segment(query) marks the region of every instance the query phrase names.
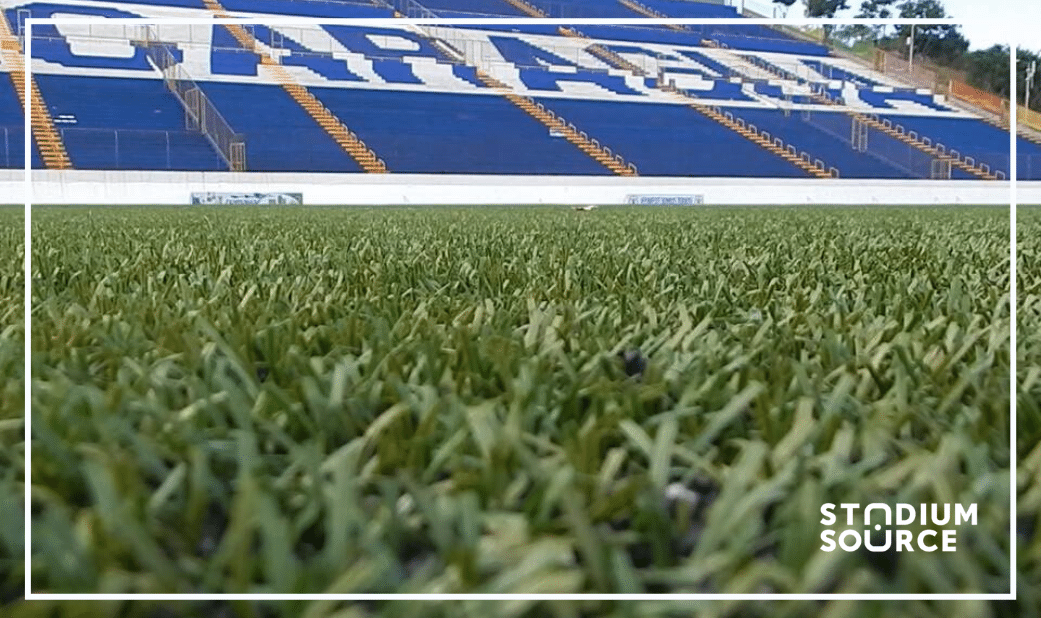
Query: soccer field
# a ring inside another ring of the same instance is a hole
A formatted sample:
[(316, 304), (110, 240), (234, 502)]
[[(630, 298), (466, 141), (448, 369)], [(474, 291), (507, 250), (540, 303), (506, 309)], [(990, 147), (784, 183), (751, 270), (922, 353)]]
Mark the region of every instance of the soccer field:
[[(1004, 592), (1008, 591), (1010, 348), (1007, 208), (598, 208), (383, 209), (36, 208), (33, 213), (32, 365), (34, 534), (33, 588), (53, 592)], [(957, 553), (821, 551), (822, 503), (977, 503), (978, 525), (959, 528)], [(3, 293), (0, 364), (7, 375), (21, 375), (21, 214), (2, 211)], [(1021, 237), (1020, 288), (1020, 377), (1039, 376), (1023, 364), (1038, 361), (1036, 244)], [(4, 381), (2, 500), (20, 504), (21, 380)], [(1020, 402), (1020, 455), (1027, 456), (1038, 435), (1037, 386), (1027, 385)], [(3, 540), (14, 561), (21, 557), (20, 511), (6, 512)], [(1038, 558), (1020, 547), (1021, 579), (1037, 571)], [(626, 367), (618, 354), (638, 350), (643, 367)], [(929, 615), (917, 603), (885, 615)], [(7, 587), (17, 591), (21, 566), (13, 566)]]

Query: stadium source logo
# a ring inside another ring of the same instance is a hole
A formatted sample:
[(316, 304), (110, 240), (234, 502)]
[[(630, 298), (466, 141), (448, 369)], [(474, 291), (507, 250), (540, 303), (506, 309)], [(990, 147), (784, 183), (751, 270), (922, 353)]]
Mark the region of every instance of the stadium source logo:
[[(958, 526), (965, 524), (975, 526), (977, 522), (977, 505), (945, 504), (896, 504), (894, 508), (888, 504), (872, 503), (863, 508), (858, 503), (841, 503), (838, 508), (845, 511), (846, 530), (839, 531), (828, 529), (821, 532), (822, 550), (828, 552), (838, 549), (849, 552), (856, 551), (862, 547), (871, 552), (897, 551), (956, 552), (957, 530), (944, 528), (949, 525)], [(833, 527), (839, 520), (836, 513), (837, 504), (827, 503), (821, 506), (821, 524)]]

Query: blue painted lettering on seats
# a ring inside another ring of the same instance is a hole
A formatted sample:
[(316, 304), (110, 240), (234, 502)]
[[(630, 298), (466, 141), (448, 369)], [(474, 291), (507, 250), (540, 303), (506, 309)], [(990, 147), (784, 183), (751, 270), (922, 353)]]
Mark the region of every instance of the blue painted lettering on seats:
[[(32, 52), (34, 59), (40, 59), (70, 67), (126, 69), (130, 70), (153, 71), (143, 48), (135, 47), (130, 57), (116, 57), (109, 55), (91, 55), (89, 46), (77, 46), (77, 51), (74, 53), (67, 37), (63, 35), (58, 27), (48, 24), (38, 24), (33, 26), (33, 39)], [(32, 18), (49, 18), (65, 15), (78, 15), (117, 18), (126, 18), (143, 17), (139, 14), (122, 10), (96, 7), (50, 3), (31, 3), (7, 11), (8, 22), (12, 24), (18, 24), (18, 10), (27, 10)], [(176, 59), (181, 62), (183, 56), (181, 50), (171, 44), (171, 49)]]
[(492, 35), (489, 39), (507, 61), (519, 67), (573, 66), (578, 66), (576, 63), (523, 40), (517, 38), (497, 36)]
[(558, 91), (564, 91), (559, 82), (585, 83), (597, 85), (605, 90), (619, 94), (640, 96), (645, 94), (633, 89), (627, 85), (623, 77), (602, 72), (587, 71), (567, 72), (560, 72), (534, 68), (521, 68), (520, 73), (521, 79), (527, 87), (533, 90)]

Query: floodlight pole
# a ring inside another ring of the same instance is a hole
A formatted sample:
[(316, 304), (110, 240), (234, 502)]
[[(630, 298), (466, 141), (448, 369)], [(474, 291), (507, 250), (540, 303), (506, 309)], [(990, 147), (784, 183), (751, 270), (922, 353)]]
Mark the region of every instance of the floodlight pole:
[(909, 73), (913, 75), (913, 64), (914, 42), (914, 37), (915, 27), (912, 23), (910, 27), (911, 29), (911, 33), (907, 40), (909, 47), (909, 54), (908, 65)]
[(1037, 61), (1033, 60), (1027, 69), (1024, 92), (1024, 107), (1028, 108), (1029, 103), (1031, 86), (1034, 78), (1037, 66)]

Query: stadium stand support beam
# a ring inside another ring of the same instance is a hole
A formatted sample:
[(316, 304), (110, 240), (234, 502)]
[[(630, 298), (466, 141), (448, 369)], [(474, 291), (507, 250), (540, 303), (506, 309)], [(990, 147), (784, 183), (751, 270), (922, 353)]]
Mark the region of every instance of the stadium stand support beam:
[(72, 163), (61, 137), (55, 125), (34, 77), (30, 81), (30, 91), (28, 101), (25, 90), (25, 62), (21, 45), (17, 37), (13, 35), (6, 17), (0, 10), (0, 52), (3, 56), (4, 64), (10, 68), (9, 76), (22, 106), (23, 110), (30, 109), (26, 104), (31, 105), (31, 128), (39, 153), (47, 169), (55, 169), (59, 170), (72, 169)]
[[(1005, 177), (1002, 172), (989, 169), (985, 164), (978, 163), (970, 157), (962, 155), (956, 151), (948, 149), (943, 145), (911, 131), (905, 130), (903, 126), (880, 118), (877, 114), (866, 114), (845, 108), (841, 110), (852, 118), (888, 135), (932, 157), (938, 162), (949, 161), (951, 167), (960, 169), (984, 180), (1001, 180)], [(834, 100), (826, 92), (813, 92), (812, 96), (816, 100), (827, 105), (840, 106), (839, 102)]]
[[(269, 69), (277, 82), (359, 165), (366, 173), (387, 173), (388, 169), (384, 161), (380, 158), (352, 131), (331, 111), (326, 107), (304, 86), (298, 83), (279, 61), (264, 52), (253, 35), (240, 25), (235, 23), (222, 24), (243, 47), (257, 55), (261, 64)], [(232, 17), (217, 0), (203, 0), (206, 6), (217, 18), (228, 18)]]
[(564, 119), (530, 98), (511, 91), (506, 84), (492, 77), (478, 67), (476, 74), (485, 85), (496, 90), (514, 105), (540, 122), (550, 130), (561, 136), (616, 175), (623, 176), (636, 176), (639, 172), (634, 164), (626, 162), (623, 157), (613, 152)]

